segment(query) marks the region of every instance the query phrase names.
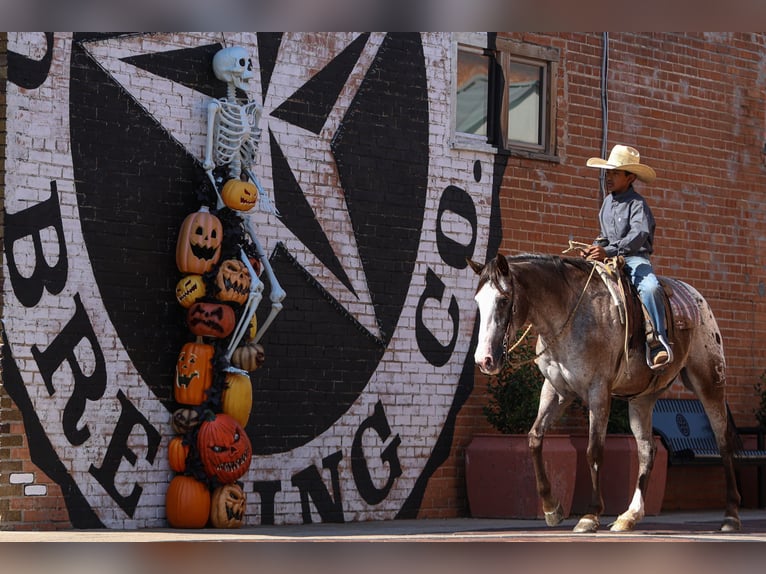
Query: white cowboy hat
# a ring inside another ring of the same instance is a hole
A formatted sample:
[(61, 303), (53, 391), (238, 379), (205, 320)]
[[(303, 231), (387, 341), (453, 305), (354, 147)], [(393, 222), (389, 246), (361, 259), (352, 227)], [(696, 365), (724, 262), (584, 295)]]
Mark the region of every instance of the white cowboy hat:
[(647, 165), (640, 164), (640, 154), (635, 148), (618, 144), (613, 147), (607, 161), (600, 158), (592, 158), (588, 159), (586, 165), (592, 167), (603, 169), (614, 169), (623, 170), (635, 174), (642, 182), (651, 183), (656, 177), (655, 170)]

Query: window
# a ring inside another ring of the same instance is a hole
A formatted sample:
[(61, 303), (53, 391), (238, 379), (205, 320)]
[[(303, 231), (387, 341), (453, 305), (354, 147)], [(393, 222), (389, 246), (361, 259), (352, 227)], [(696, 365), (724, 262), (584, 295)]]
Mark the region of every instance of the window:
[(456, 139), (462, 146), (476, 140), (516, 155), (551, 159), (555, 158), (556, 76), (559, 56), (557, 49), (497, 38), (495, 51), (470, 46), (458, 45), (457, 61), (455, 129)]
[(471, 136), (487, 136), (487, 108), (489, 88), (489, 59), (482, 51), (475, 48), (460, 46), (458, 50), (456, 113), (456, 131)]

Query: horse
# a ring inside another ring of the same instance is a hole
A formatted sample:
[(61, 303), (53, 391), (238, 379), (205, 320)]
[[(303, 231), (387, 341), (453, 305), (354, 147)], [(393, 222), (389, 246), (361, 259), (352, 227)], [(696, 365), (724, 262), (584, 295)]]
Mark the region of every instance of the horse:
[(594, 262), (578, 257), (532, 254), (507, 257), (499, 254), (484, 265), (468, 259), (468, 264), (479, 277), (475, 296), (480, 318), (474, 361), (485, 375), (496, 375), (502, 367), (510, 337), (527, 323), (534, 327), (537, 335), (535, 362), (544, 377), (536, 419), (527, 435), (536, 478), (536, 487), (548, 526), (557, 526), (564, 518), (563, 508), (551, 489), (542, 459), (542, 446), (545, 433), (577, 396), (587, 408), (589, 421), (587, 459), (591, 477), (591, 498), (586, 512), (575, 525), (574, 532), (593, 533), (598, 531), (604, 506), (600, 486), (605, 437), (612, 398), (627, 400), (631, 430), (637, 445), (639, 466), (635, 492), (628, 507), (609, 528), (613, 531), (631, 531), (644, 517), (644, 500), (656, 449), (652, 435), (652, 413), (656, 400), (677, 378), (699, 398), (709, 419), (722, 459), (725, 476), (726, 503), (721, 531), (738, 531), (741, 527), (739, 512), (740, 496), (737, 488), (734, 467), (735, 438), (729, 424), (725, 393), (725, 361), (721, 335), (711, 308), (697, 290), (682, 281), (675, 282), (690, 292), (699, 310), (699, 323), (688, 329), (668, 329), (674, 360), (658, 371), (647, 364), (642, 330), (640, 344), (628, 344), (623, 318), (606, 281), (594, 276)]

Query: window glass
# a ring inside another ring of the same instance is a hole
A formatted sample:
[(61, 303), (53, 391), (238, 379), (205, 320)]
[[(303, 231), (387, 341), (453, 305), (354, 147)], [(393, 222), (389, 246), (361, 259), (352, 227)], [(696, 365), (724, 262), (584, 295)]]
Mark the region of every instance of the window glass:
[(458, 49), (457, 85), (456, 131), (474, 135), (486, 136), (487, 130), (488, 76), (488, 58), (478, 51), (470, 51), (466, 49)]
[(508, 140), (527, 143), (535, 145), (542, 145), (542, 110), (543, 68), (539, 66), (515, 61), (510, 61), (508, 68), (509, 75), (507, 84), (508, 88)]

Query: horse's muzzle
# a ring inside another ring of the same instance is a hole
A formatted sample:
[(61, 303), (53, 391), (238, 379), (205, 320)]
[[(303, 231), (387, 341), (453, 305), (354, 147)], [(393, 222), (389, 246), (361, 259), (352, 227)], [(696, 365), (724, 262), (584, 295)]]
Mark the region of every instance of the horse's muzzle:
[(486, 375), (496, 375), (499, 371), (498, 362), (494, 360), (492, 356), (487, 355), (482, 359), (475, 358), (475, 362), (481, 372)]

